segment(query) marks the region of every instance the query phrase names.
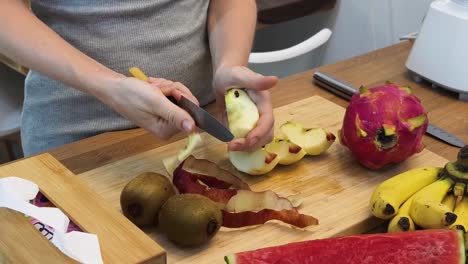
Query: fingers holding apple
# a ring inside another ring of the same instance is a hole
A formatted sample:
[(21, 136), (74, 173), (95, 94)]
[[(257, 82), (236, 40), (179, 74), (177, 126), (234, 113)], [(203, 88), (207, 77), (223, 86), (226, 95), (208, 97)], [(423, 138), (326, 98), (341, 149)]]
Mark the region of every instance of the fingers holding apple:
[[(214, 77), (213, 85), (217, 98), (217, 102), (223, 114), (222, 119), (227, 123), (231, 122), (228, 120), (229, 112), (233, 113), (239, 107), (247, 106), (246, 110), (241, 112), (252, 116), (251, 120), (256, 120), (254, 126), (250, 123), (238, 128), (241, 130), (246, 128), (250, 129), (245, 133), (236, 133), (239, 131), (232, 131), (237, 138), (228, 144), (229, 151), (253, 151), (270, 142), (273, 138), (273, 127), (274, 123), (273, 110), (271, 105), (269, 89), (273, 87), (277, 82), (278, 78), (274, 76), (266, 76), (256, 73), (245, 67), (239, 66), (234, 67), (224, 67), (217, 70)], [(230, 94), (229, 91), (236, 87), (243, 87), (240, 98), (235, 97), (234, 93)], [(234, 105), (234, 110), (227, 109), (227, 104), (228, 97)], [(249, 102), (243, 99), (249, 97)]]

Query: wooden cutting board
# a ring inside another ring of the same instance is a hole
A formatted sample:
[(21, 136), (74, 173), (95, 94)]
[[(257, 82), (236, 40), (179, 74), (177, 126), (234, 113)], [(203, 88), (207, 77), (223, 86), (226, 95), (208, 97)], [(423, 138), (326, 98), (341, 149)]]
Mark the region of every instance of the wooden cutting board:
[(4, 264), (13, 263), (21, 263), (38, 264), (42, 263), (55, 264), (71, 263), (78, 264), (78, 263), (64, 254), (56, 247), (35, 228), (24, 215), (16, 211), (6, 208), (0, 208), (0, 217), (1, 221), (0, 228), (0, 263)]
[[(129, 221), (106, 201), (93, 191), (81, 180), (56, 160), (49, 153), (36, 156), (0, 167), (0, 178), (14, 176), (29, 180), (37, 184), (44, 195), (58, 208), (63, 212), (84, 231), (97, 235), (104, 263), (166, 263), (166, 254), (162, 248), (143, 232)], [(7, 243), (9, 248), (17, 248), (21, 250), (29, 250), (31, 245), (21, 242), (25, 239), (20, 235), (28, 230), (9, 233), (14, 236), (7, 240), (3, 239), (4, 232), (0, 233), (0, 241)], [(0, 218), (0, 222), (9, 221), (9, 225), (18, 228), (24, 228), (24, 223), (8, 218), (2, 214)], [(34, 263), (34, 259), (23, 263)], [(50, 254), (45, 248), (43, 254)], [(11, 252), (4, 252), (8, 258)], [(35, 228), (31, 225), (30, 231)], [(51, 263), (44, 261), (40, 263)]]
[[(237, 229), (222, 229), (207, 245), (193, 249), (181, 249), (174, 246), (157, 230), (146, 230), (147, 233), (166, 249), (168, 256), (168, 263), (224, 263), (223, 257), (227, 254), (297, 241), (362, 233), (376, 227), (383, 222), (372, 217), (368, 208), (370, 195), (378, 184), (389, 177), (412, 168), (424, 166), (441, 166), (445, 164), (445, 159), (427, 150), (423, 151), (397, 166), (382, 171), (370, 171), (359, 165), (351, 156), (349, 151), (338, 143), (338, 139), (325, 154), (315, 157), (307, 157), (293, 165), (276, 167), (270, 174), (262, 176), (239, 175), (250, 184), (253, 190), (260, 191), (270, 189), (284, 196), (300, 194), (305, 198), (300, 212), (316, 216), (321, 224), (305, 230), (298, 229), (276, 222), (270, 222), (264, 225), (251, 228)], [(120, 193), (127, 182), (140, 173), (150, 171), (166, 174), (161, 160), (175, 154), (186, 144), (185, 139), (107, 165), (79, 175), (80, 178), (86, 182), (109, 203), (120, 211), (119, 201)], [(315, 96), (275, 109), (275, 130), (285, 121), (298, 121), (309, 127), (323, 127), (336, 134), (341, 125), (345, 109), (321, 97)], [(225, 144), (203, 133), (203, 146), (196, 150), (194, 157), (208, 159), (215, 162), (227, 169), (233, 169), (228, 160)]]

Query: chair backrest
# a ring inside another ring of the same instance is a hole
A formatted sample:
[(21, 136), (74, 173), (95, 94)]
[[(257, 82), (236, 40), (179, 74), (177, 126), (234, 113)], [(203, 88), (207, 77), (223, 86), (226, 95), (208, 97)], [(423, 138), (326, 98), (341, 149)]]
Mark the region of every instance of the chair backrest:
[(332, 35), (332, 31), (326, 27), (314, 35), (300, 43), (288, 48), (280, 50), (265, 52), (253, 52), (250, 54), (248, 62), (252, 64), (269, 63), (287, 60), (293, 58), (294, 58), (309, 52), (321, 46), (327, 42)]

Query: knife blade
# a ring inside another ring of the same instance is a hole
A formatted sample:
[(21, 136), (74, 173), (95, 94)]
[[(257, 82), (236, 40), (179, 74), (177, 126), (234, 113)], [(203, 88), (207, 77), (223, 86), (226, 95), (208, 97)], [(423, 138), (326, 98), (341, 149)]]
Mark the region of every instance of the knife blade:
[(197, 126), (198, 127), (206, 132), (211, 135), (224, 142), (228, 142), (234, 139), (234, 135), (221, 123), (213, 116), (205, 110), (186, 98), (182, 96), (177, 105), (187, 111), (192, 117), (194, 119)]
[[(316, 83), (323, 88), (349, 101), (353, 95), (359, 91), (356, 87), (334, 77), (329, 74), (324, 73), (319, 71), (316, 71), (313, 76)], [(465, 146), (465, 143), (454, 135), (446, 131), (441, 128), (429, 123), (426, 132), (429, 135), (444, 142), (449, 144), (460, 148)]]
[[(181, 98), (178, 102), (172, 96), (168, 96), (168, 99), (172, 102), (188, 112), (191, 115), (195, 122), (196, 126), (219, 140), (224, 142), (228, 142), (234, 139), (234, 135), (219, 121), (213, 116), (205, 110), (194, 103), (182, 95)], [(136, 67), (132, 67), (129, 71), (132, 76), (143, 81), (148, 81), (148, 77), (140, 69)]]

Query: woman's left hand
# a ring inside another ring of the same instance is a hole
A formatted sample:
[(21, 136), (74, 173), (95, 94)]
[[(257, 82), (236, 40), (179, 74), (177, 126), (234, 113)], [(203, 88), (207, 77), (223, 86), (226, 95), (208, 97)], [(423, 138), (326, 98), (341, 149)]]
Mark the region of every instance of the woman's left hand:
[(228, 143), (229, 150), (236, 151), (253, 151), (272, 141), (274, 134), (274, 122), (273, 111), (271, 102), (269, 89), (276, 85), (278, 78), (274, 76), (264, 76), (254, 72), (246, 67), (241, 66), (223, 67), (215, 71), (213, 82), (214, 91), (216, 95), (217, 104), (221, 108), (223, 121), (227, 124), (227, 120), (224, 97), (225, 93), (231, 88), (236, 87), (245, 88), (249, 95), (256, 104), (260, 115), (257, 125), (245, 138), (237, 138)]

